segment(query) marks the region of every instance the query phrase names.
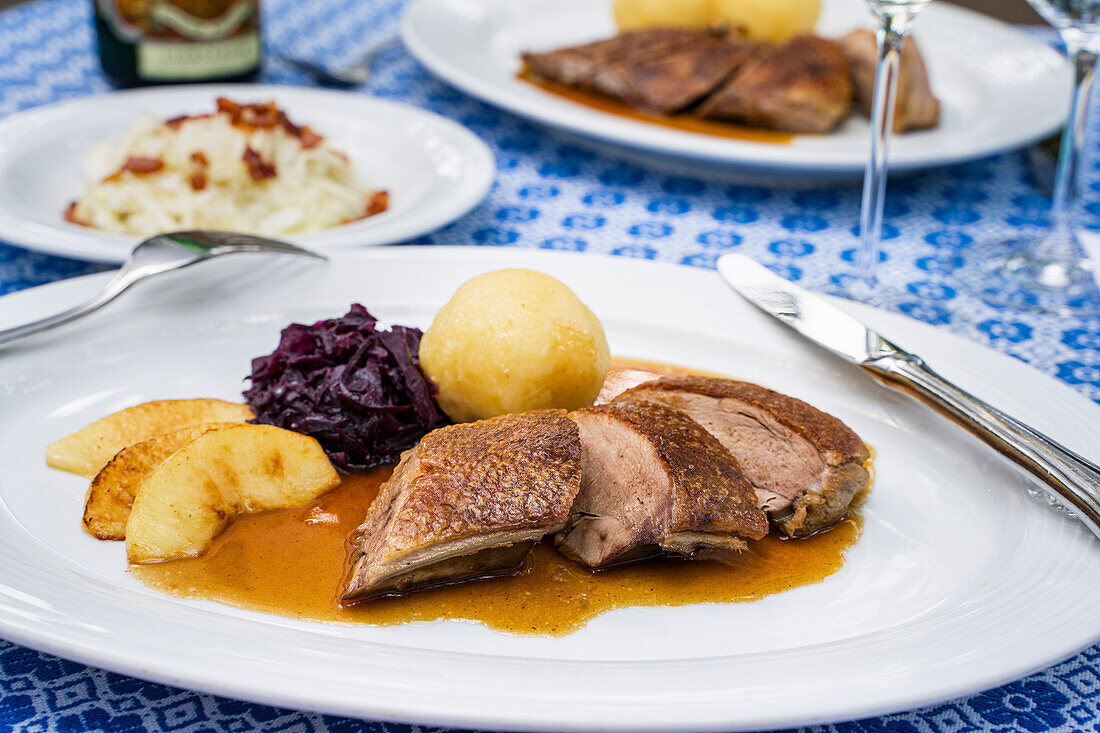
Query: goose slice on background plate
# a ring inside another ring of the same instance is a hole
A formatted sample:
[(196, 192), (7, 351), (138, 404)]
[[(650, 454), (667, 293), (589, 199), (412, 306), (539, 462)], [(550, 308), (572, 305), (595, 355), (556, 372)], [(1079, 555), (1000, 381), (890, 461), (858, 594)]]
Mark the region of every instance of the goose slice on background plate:
[(457, 581), (510, 573), (520, 568), (533, 544), (564, 526), (571, 504), (581, 485), (581, 450), (577, 426), (559, 409), (505, 415), (472, 423), (443, 427), (426, 435), (418, 446), (406, 452), (390, 479), (384, 484), (357, 533), (356, 546), (344, 599), (349, 600), (394, 594)]
[(703, 32), (672, 28), (655, 28), (626, 33), (591, 43), (539, 53), (523, 53), (522, 58), (530, 70), (545, 79), (568, 85), (587, 86), (602, 69), (625, 63), (639, 63), (693, 46), (701, 39), (709, 36)]
[(823, 133), (831, 131), (848, 115), (853, 96), (853, 87), (848, 62), (838, 45), (825, 39), (813, 36), (796, 36), (785, 43), (763, 51), (747, 63), (722, 87), (700, 105), (699, 114), (704, 117), (799, 133)]
[(870, 476), (864, 465), (870, 454), (862, 440), (838, 419), (796, 399), (755, 384), (727, 379), (690, 376), (677, 376), (648, 381), (619, 395), (613, 405), (638, 401), (656, 403), (690, 416), (728, 449), (756, 491), (757, 506), (766, 511), (779, 530), (790, 536), (808, 535), (843, 518), (854, 496), (867, 486)]
[(579, 426), (583, 452), (583, 479), (569, 525), (555, 540), (559, 550), (570, 558), (594, 568), (668, 552), (691, 557), (697, 550), (738, 551), (746, 547), (745, 539), (759, 539), (767, 533), (767, 517), (755, 507), (755, 494), (735, 461), (717, 440), (686, 415), (653, 403), (629, 402), (581, 409), (569, 414)]
[(645, 111), (668, 116), (683, 110), (709, 94), (739, 68), (757, 51), (758, 44), (747, 42), (731, 42), (717, 37), (705, 36), (692, 46), (657, 58), (640, 61), (629, 61), (610, 66), (597, 72), (590, 83), (595, 90)]
[[(910, 36), (904, 43), (901, 55), (893, 131), (898, 132), (932, 128), (938, 123), (940, 114), (940, 103), (932, 91), (925, 63), (914, 39)], [(869, 30), (855, 30), (837, 40), (850, 65), (855, 88), (856, 105), (865, 117), (870, 117), (873, 95), (877, 56), (876, 38)]]

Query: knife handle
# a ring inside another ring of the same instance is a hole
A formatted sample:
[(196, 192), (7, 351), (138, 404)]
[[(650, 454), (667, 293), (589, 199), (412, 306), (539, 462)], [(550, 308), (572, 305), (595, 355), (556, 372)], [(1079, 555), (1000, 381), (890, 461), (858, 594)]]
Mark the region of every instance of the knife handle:
[(1100, 467), (1049, 438), (956, 386), (928, 367), (919, 357), (903, 352), (867, 362), (861, 366), (886, 385), (905, 392), (934, 408), (1043, 481), (1060, 497), (1063, 502), (1100, 539)]

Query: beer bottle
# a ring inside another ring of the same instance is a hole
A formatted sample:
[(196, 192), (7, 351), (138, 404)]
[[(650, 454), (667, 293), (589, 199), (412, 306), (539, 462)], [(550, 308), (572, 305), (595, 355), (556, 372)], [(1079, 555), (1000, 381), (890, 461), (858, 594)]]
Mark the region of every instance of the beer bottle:
[(95, 7), (95, 21), (99, 54), (104, 71), (117, 86), (216, 81), (252, 81), (260, 71), (262, 52), (260, 38), (259, 0), (92, 0)]

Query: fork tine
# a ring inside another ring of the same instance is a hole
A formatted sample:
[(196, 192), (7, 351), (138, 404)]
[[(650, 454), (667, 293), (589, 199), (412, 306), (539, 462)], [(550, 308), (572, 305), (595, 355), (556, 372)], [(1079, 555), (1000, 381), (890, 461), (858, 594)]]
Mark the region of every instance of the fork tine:
[(286, 242), (248, 234), (212, 231), (195, 230), (175, 232), (162, 235), (183, 246), (196, 246), (208, 251), (231, 249), (241, 251), (263, 251), (307, 256), (323, 260), (329, 259), (321, 254)]

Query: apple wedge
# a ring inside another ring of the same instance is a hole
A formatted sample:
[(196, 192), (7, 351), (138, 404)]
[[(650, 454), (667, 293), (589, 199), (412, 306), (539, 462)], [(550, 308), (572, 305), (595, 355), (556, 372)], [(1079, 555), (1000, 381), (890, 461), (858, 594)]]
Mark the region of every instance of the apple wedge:
[(253, 417), (250, 408), (246, 405), (215, 399), (184, 399), (151, 401), (113, 413), (49, 445), (46, 454), (47, 466), (92, 478), (123, 448), (153, 437), (198, 424), (216, 422), (244, 423)]
[(268, 425), (235, 425), (202, 434), (165, 460), (149, 474), (135, 497), (126, 529), (126, 550), (130, 563), (142, 563), (201, 555), (235, 515), (298, 506), (313, 500), (339, 483), (340, 479), (318, 442), (310, 437)]
[(205, 432), (231, 426), (235, 423), (204, 423), (154, 437), (124, 448), (115, 455), (93, 479), (86, 495), (83, 523), (86, 531), (101, 540), (124, 540), (127, 523), (135, 496), (144, 481), (161, 462)]

